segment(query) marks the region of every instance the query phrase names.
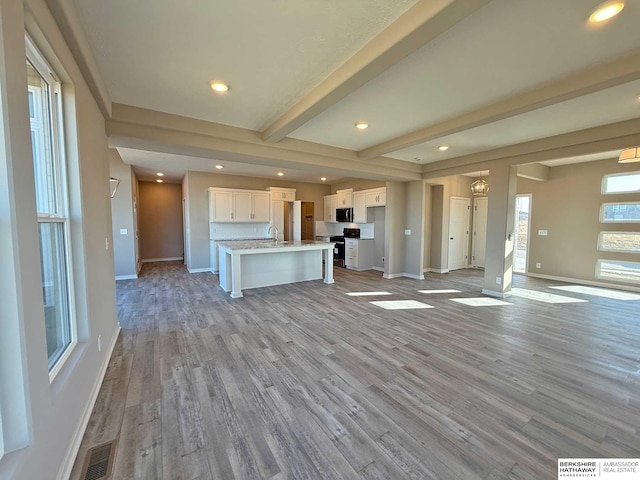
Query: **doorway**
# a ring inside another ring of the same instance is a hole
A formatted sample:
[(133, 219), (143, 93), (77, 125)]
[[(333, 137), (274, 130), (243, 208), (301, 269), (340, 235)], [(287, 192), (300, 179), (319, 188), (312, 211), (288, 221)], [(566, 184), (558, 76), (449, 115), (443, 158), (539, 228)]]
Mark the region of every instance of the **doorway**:
[(448, 266), (448, 270), (452, 270), (464, 268), (468, 267), (469, 233), (470, 199), (461, 197), (450, 197), (450, 204), (449, 239)]
[(487, 229), (488, 197), (474, 197), (473, 221), (472, 254), (472, 266), (478, 268), (484, 268), (485, 264), (486, 239)]
[(315, 240), (314, 217), (314, 202), (309, 202), (301, 201), (301, 236), (302, 240)]
[(514, 254), (513, 271), (519, 273), (526, 273), (528, 261), (528, 252), (530, 232), (530, 218), (531, 198), (530, 194), (516, 195), (515, 222)]

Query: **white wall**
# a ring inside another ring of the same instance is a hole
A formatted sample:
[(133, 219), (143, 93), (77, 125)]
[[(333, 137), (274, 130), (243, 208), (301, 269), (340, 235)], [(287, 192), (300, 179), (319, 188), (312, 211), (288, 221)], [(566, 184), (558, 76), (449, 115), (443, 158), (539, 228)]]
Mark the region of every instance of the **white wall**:
[[(11, 378), (7, 379), (2, 371), (1, 403), (5, 450), (14, 450), (0, 458), (0, 478), (18, 480), (66, 478), (60, 471), (73, 462), (75, 441), (81, 437), (86, 417), (110, 353), (108, 347), (118, 331), (115, 304), (114, 261), (111, 247), (105, 249), (106, 241), (111, 245), (111, 219), (109, 188), (109, 163), (104, 120), (47, 7), (44, 0), (27, 0), (26, 18), (22, 2), (11, 0), (0, 0), (0, 62), (3, 150), (0, 159), (0, 182), (2, 195), (0, 249), (4, 263), (0, 273), (0, 299), (2, 306), (0, 341), (0, 368), (8, 367), (5, 356), (10, 357)], [(76, 302), (79, 343), (53, 382), (49, 381), (41, 287), (33, 173), (31, 158), (26, 90), (24, 27), (26, 21), (30, 35), (62, 78), (66, 102), (64, 110), (67, 127), (73, 131), (66, 151), (69, 158), (72, 236)], [(26, 408), (26, 425), (21, 420), (20, 404)], [(102, 335), (103, 352), (97, 350), (97, 336)], [(16, 418), (16, 423), (9, 428), (6, 421)], [(5, 381), (15, 390), (7, 391)], [(45, 37), (52, 48), (46, 48)]]

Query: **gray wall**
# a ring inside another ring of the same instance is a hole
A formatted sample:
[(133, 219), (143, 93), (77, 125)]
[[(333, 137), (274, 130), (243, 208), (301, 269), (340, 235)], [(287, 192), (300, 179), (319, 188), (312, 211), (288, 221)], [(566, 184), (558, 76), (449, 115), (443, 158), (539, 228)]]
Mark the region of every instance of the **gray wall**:
[[(67, 47), (44, 0), (28, 0), (30, 15), (26, 22), (28, 32), (38, 45), (46, 37), (57, 59), (48, 54), (49, 60), (62, 78), (65, 98), (64, 112), (66, 129), (72, 133), (66, 151), (69, 166), (74, 279), (79, 342), (59, 374), (50, 382), (47, 361), (34, 188), (30, 146), (28, 113), (25, 93), (26, 83), (23, 2), (0, 0), (0, 49), (0, 87), (3, 104), (1, 115), (4, 138), (0, 155), (0, 251), (4, 265), (0, 272), (0, 303), (2, 307), (0, 326), (0, 407), (3, 413), (2, 427), (6, 434), (5, 450), (17, 450), (0, 458), (0, 478), (27, 480), (38, 478), (56, 478), (66, 460), (73, 461), (75, 452), (70, 450), (85, 414), (90, 414), (89, 401), (97, 390), (110, 353), (109, 348), (118, 330), (115, 301), (114, 260), (111, 245), (112, 232), (109, 187), (109, 159), (104, 119)], [(102, 337), (102, 352), (97, 349), (98, 334)]]
[[(116, 278), (122, 276), (126, 277), (137, 275), (136, 262), (136, 248), (135, 241), (137, 226), (134, 222), (133, 199), (134, 177), (131, 166), (124, 163), (116, 149), (109, 149), (109, 160), (110, 176), (121, 180), (115, 196), (111, 199), (113, 244), (114, 258), (114, 270)], [(121, 229), (126, 229), (127, 233), (123, 236), (120, 232)]]
[(404, 260), (405, 265), (404, 272), (414, 277), (423, 278), (423, 272), (424, 240), (423, 236), (425, 217), (425, 205), (424, 196), (425, 190), (423, 181), (415, 181), (406, 183), (406, 192), (407, 198), (404, 229), (411, 230), (411, 235), (405, 235)]
[(385, 254), (385, 223), (386, 207), (375, 207), (368, 209), (368, 219), (374, 222), (374, 257), (373, 266), (384, 271), (385, 262), (381, 261)]
[(283, 187), (296, 189), (296, 199), (314, 203), (314, 213), (316, 221), (324, 218), (324, 196), (331, 193), (330, 185), (295, 182), (262, 178), (199, 172), (189, 171), (186, 176), (184, 183), (186, 187), (184, 194), (186, 199), (188, 233), (186, 249), (189, 253), (187, 263), (189, 270), (207, 269), (209, 265), (209, 233), (207, 188), (212, 187), (263, 190), (269, 187)]
[[(606, 282), (595, 277), (596, 262), (598, 258), (639, 262), (638, 254), (626, 253), (600, 252), (596, 249), (599, 231), (640, 231), (638, 224), (600, 224), (599, 219), (599, 210), (602, 203), (640, 201), (640, 193), (608, 195), (601, 195), (602, 177), (607, 174), (640, 171), (640, 164), (619, 164), (616, 159), (553, 167), (548, 181), (540, 182), (519, 178), (517, 188), (518, 194), (532, 194), (529, 259), (528, 272), (534, 274), (541, 274), (589, 281)], [(548, 236), (537, 236), (537, 230), (548, 229)], [(541, 262), (542, 268), (535, 268), (536, 262)], [(616, 282), (612, 284), (625, 284)]]
[(182, 186), (178, 184), (147, 182), (139, 182), (139, 207), (138, 212), (140, 228), (139, 235), (141, 261), (153, 259), (165, 259), (182, 258), (184, 251), (182, 203)]
[(405, 271), (405, 243), (404, 230), (406, 218), (407, 198), (407, 182), (387, 182), (386, 187), (386, 207), (385, 220), (386, 224), (385, 235), (385, 253), (386, 261), (384, 274), (388, 277), (402, 275)]

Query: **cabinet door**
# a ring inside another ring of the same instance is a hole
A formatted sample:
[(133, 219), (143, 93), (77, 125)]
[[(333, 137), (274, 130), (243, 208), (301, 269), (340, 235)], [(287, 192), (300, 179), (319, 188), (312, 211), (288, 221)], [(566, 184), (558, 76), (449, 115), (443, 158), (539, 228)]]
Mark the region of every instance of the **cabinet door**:
[(366, 197), (366, 193), (354, 193), (353, 197), (354, 211), (354, 223), (367, 223)]
[(382, 190), (381, 188), (378, 194), (378, 200), (377, 205), (380, 206), (385, 206), (386, 204), (386, 188), (383, 188)]
[[(278, 230), (278, 234), (279, 238), (283, 238), (284, 232), (284, 206), (285, 202), (281, 200), (275, 200), (271, 202), (271, 224)], [(274, 239), (275, 237), (275, 232), (270, 233)]]
[(252, 196), (252, 220), (255, 222), (269, 222), (270, 218), (270, 193), (253, 193)]
[(210, 213), (209, 217), (210, 222), (228, 222), (233, 221), (233, 193), (225, 191), (214, 191), (209, 191), (210, 205)]
[(252, 219), (252, 194), (249, 192), (234, 192), (234, 210), (233, 221), (238, 222), (250, 222)]
[(366, 206), (386, 206), (386, 188), (381, 189), (377, 189), (368, 191), (366, 195)]
[(350, 191), (348, 192), (341, 192), (337, 194), (337, 208), (347, 208), (352, 207), (353, 203), (352, 198), (352, 192)]
[(327, 222), (336, 222), (337, 195), (324, 196), (324, 220)]

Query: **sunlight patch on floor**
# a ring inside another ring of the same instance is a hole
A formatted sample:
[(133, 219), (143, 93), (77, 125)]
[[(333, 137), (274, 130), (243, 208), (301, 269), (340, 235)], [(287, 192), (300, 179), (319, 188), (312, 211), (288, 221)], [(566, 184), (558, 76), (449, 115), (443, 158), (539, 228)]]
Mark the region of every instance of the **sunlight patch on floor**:
[(496, 299), (492, 298), (480, 297), (474, 298), (450, 299), (452, 301), (460, 303), (469, 306), (491, 306), (512, 305), (511, 303)]
[(460, 291), (455, 289), (443, 289), (441, 290), (420, 290), (418, 291), (419, 293), (430, 294), (451, 293), (460, 293)]
[(420, 309), (435, 308), (432, 306), (418, 301), (412, 300), (398, 300), (394, 301), (374, 301), (368, 302), (379, 307), (390, 310), (413, 309)]
[(513, 296), (551, 304), (566, 303), (579, 303), (588, 302), (588, 300), (581, 299), (537, 291), (519, 288), (512, 288), (511, 292)]
[(391, 295), (393, 294), (389, 292), (379, 291), (375, 291), (373, 292), (350, 292), (346, 293), (346, 295), (351, 296), (378, 296), (387, 295)]
[(622, 291), (578, 285), (572, 285), (568, 286), (551, 286), (550, 288), (571, 292), (608, 298), (627, 301), (632, 300), (640, 300), (640, 294)]

